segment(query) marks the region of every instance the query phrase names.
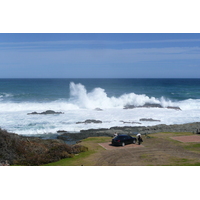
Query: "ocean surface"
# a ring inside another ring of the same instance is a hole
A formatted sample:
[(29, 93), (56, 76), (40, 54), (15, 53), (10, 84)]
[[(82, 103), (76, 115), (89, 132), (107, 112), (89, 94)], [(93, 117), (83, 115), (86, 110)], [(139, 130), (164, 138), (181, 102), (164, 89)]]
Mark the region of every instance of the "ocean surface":
[[(77, 132), (84, 129), (99, 128), (109, 128), (115, 126), (148, 126), (160, 124), (180, 124), (200, 121), (200, 79), (0, 79), (0, 127), (14, 133), (25, 135), (41, 135), (45, 136), (57, 134), (58, 129), (73, 132)], [(159, 104), (165, 108), (145, 108), (123, 109), (126, 105), (142, 106), (146, 103), (154, 103)], [(47, 110), (53, 110), (57, 112), (62, 112), (65, 114), (45, 115), (27, 115), (27, 113), (36, 112), (43, 112)], [(90, 124), (78, 123), (88, 119), (101, 120), (102, 124)], [(159, 121), (148, 122), (139, 120), (142, 118), (151, 118)], [(182, 110), (167, 109), (167, 106), (178, 106)], [(103, 109), (100, 111), (95, 108)]]

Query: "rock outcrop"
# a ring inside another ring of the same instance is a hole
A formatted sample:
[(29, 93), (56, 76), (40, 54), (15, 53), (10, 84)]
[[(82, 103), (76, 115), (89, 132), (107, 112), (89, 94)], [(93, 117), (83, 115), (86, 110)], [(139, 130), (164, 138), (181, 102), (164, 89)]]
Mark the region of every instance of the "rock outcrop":
[(141, 108), (164, 108), (177, 110), (181, 110), (180, 107), (172, 106), (164, 107), (160, 104), (156, 104), (146, 103), (142, 106), (128, 105), (124, 106), (124, 109), (128, 109)]
[(180, 107), (171, 106), (169, 106), (165, 108), (169, 109), (180, 110), (181, 110)]
[(37, 114), (41, 115), (54, 114), (65, 114), (62, 112), (56, 112), (52, 110), (48, 110), (40, 113), (36, 112), (28, 113), (28, 115), (33, 115)]
[(101, 123), (103, 122), (99, 120), (87, 119), (89, 120), (85, 120), (84, 122), (76, 122), (76, 124), (82, 124), (83, 123), (83, 124), (96, 123)]
[(176, 125), (167, 125), (163, 124), (152, 126), (134, 126), (136, 127), (131, 126), (117, 127), (112, 127), (108, 129), (95, 129), (81, 130), (80, 132), (76, 133), (65, 133), (62, 135), (58, 136), (59, 139), (68, 140), (73, 140), (77, 141), (90, 137), (106, 136), (113, 137), (114, 133), (123, 134), (130, 134), (132, 135), (136, 133), (147, 134), (162, 132), (191, 132), (196, 134), (197, 132), (200, 133), (196, 130), (200, 130), (200, 122), (195, 122), (197, 123), (192, 123)]
[(160, 122), (160, 120), (156, 120), (151, 118), (143, 118), (141, 119), (140, 120), (140, 121), (144, 121), (153, 122)]
[(103, 111), (103, 109), (99, 108), (95, 108), (96, 111)]
[(139, 122), (129, 121), (125, 121), (121, 120), (120, 122), (124, 123), (124, 124), (128, 123), (129, 124), (142, 124)]

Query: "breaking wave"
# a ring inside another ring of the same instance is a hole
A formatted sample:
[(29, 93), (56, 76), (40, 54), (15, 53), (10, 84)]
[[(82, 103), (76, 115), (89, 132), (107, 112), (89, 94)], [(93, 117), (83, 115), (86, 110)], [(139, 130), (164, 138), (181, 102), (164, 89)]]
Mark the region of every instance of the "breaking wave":
[(163, 96), (159, 99), (158, 99), (154, 97), (149, 97), (144, 94), (140, 95), (138, 95), (134, 93), (124, 94), (119, 97), (108, 97), (108, 96), (104, 89), (100, 88), (96, 88), (91, 91), (92, 92), (87, 92), (85, 86), (80, 83), (76, 84), (72, 82), (70, 84), (70, 102), (71, 102), (83, 108), (93, 109), (98, 107), (103, 108), (117, 108), (117, 107), (121, 108), (127, 105), (142, 106), (146, 103), (155, 104), (159, 104), (164, 107), (168, 106), (172, 106), (174, 104), (170, 101), (172, 100), (166, 100)]
[[(1, 127), (9, 131), (21, 134), (37, 134), (56, 133), (57, 130), (78, 131), (85, 129), (98, 128), (109, 128), (115, 126), (124, 126), (123, 121), (128, 122), (134, 121), (139, 123), (141, 118), (151, 118), (160, 120), (162, 122), (142, 122), (141, 126), (145, 125), (146, 126), (153, 125), (161, 123), (166, 124), (178, 124), (182, 123), (195, 122), (200, 120), (200, 99), (171, 100), (164, 97), (157, 98), (148, 96), (144, 94), (125, 93), (120, 96), (109, 96), (105, 89), (99, 88), (94, 88), (93, 90), (89, 91), (80, 83), (71, 82), (69, 86), (69, 94), (65, 95), (69, 97), (61, 97), (63, 98), (52, 101), (42, 102), (33, 100), (28, 102), (26, 97), (20, 101), (16, 101), (15, 95), (4, 93), (0, 93), (0, 112), (2, 116), (0, 122)], [(123, 109), (125, 105), (142, 106), (147, 103), (152, 104), (159, 104), (163, 107), (172, 106), (176, 106), (180, 107), (182, 111), (178, 111), (171, 109), (149, 109), (145, 108), (139, 109), (135, 112), (131, 110), (127, 110)], [(40, 113), (47, 110), (52, 110), (65, 113), (62, 115), (49, 115), (45, 116), (31, 115), (27, 115), (27, 113), (35, 111)], [(104, 123), (94, 124), (75, 123), (84, 121), (87, 119), (95, 119), (100, 120)], [(100, 108), (104, 110), (103, 112), (98, 112), (93, 109)]]
[(10, 100), (13, 96), (12, 94), (0, 93), (0, 106), (1, 112), (36, 111), (52, 110), (61, 111), (73, 110), (84, 109), (92, 109), (99, 108), (103, 109), (116, 108), (123, 108), (127, 105), (139, 106), (143, 106), (145, 104), (158, 104), (163, 107), (172, 106), (177, 106), (184, 110), (196, 109), (200, 109), (200, 99), (188, 99), (180, 101), (173, 101), (164, 97), (157, 98), (148, 96), (144, 94), (126, 93), (118, 97), (112, 96), (109, 97), (105, 90), (101, 88), (95, 88), (88, 92), (85, 87), (85, 86), (80, 83), (76, 84), (72, 81), (69, 86), (69, 91), (70, 95), (68, 99), (64, 98), (49, 102), (40, 102), (32, 101), (34, 102), (26, 101), (17, 102)]

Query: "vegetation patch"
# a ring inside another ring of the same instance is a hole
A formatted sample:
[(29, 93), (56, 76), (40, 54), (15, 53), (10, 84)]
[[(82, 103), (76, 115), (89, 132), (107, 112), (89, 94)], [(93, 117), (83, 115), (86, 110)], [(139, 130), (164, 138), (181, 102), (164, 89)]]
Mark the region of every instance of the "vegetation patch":
[(190, 144), (185, 145), (184, 149), (185, 148), (187, 150), (195, 152), (199, 152), (200, 150), (200, 143), (194, 143)]
[(177, 166), (200, 166), (200, 162), (196, 162), (194, 159), (186, 158), (180, 158), (175, 157), (171, 158), (171, 160), (172, 164), (170, 165)]
[(6, 162), (11, 165), (27, 165), (31, 166), (38, 165), (42, 165), (48, 163), (57, 161), (64, 158), (72, 158), (76, 154), (87, 151), (88, 149), (89, 148), (82, 146), (84, 145), (68, 145), (63, 142), (64, 141), (58, 140), (54, 140), (52, 139), (46, 140), (38, 138), (30, 137), (26, 137), (20, 136), (16, 134), (7, 132), (7, 131), (0, 129), (0, 163), (2, 163)]
[(85, 166), (90, 166), (94, 165), (95, 155), (102, 151), (106, 150), (97, 143), (101, 143), (111, 141), (111, 137), (88, 137), (90, 138), (83, 139), (81, 142), (82, 146), (86, 147), (89, 150), (85, 152), (83, 152), (71, 158), (63, 159), (57, 162), (49, 163), (44, 166), (47, 166)]

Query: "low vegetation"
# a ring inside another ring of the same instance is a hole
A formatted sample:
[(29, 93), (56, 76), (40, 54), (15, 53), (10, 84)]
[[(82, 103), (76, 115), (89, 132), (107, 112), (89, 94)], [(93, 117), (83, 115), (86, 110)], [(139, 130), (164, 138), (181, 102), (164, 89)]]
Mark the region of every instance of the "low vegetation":
[(143, 136), (143, 148), (117, 148), (113, 150), (106, 150), (98, 143), (110, 142), (112, 138), (107, 136), (103, 137), (89, 137), (82, 140), (79, 144), (73, 145), (68, 145), (60, 140), (45, 140), (37, 138), (23, 137), (0, 129), (0, 162), (7, 160), (10, 165), (34, 165), (57, 166), (134, 166), (200, 166), (200, 143), (190, 142), (185, 142), (185, 143), (172, 139), (172, 137), (179, 136), (193, 135), (193, 133), (189, 133), (180, 132), (174, 133), (170, 132), (149, 134), (148, 136)]
[(109, 142), (111, 139), (111, 137), (90, 137), (81, 141), (81, 144), (89, 150), (87, 152), (83, 152), (79, 154), (78, 154), (72, 158), (68, 158), (60, 160), (56, 162), (46, 164), (45, 166), (94, 166), (95, 164), (95, 158), (97, 158), (100, 152), (105, 151), (98, 143)]
[(64, 158), (71, 158), (76, 154), (87, 151), (88, 149), (89, 148), (82, 146), (84, 145), (73, 145), (71, 146), (64, 143), (63, 141), (59, 140), (44, 140), (39, 138), (29, 137), (23, 137), (13, 133), (8, 133), (7, 131), (0, 129), (0, 163), (5, 163), (5, 162), (11, 165), (27, 165), (31, 166), (38, 165), (42, 165), (48, 163), (54, 162)]

